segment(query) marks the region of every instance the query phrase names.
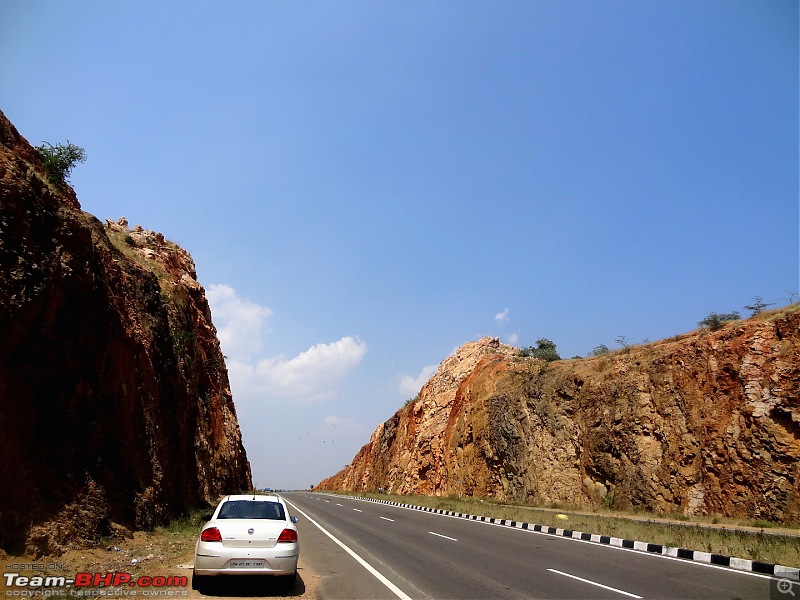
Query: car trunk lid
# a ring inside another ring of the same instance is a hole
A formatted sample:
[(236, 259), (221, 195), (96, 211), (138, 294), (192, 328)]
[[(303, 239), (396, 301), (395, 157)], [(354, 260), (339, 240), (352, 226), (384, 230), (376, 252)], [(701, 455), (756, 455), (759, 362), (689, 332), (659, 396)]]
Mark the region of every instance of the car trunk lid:
[(216, 525), (221, 533), (223, 546), (241, 548), (253, 547), (264, 548), (274, 547), (277, 543), (278, 538), (283, 530), (287, 525), (287, 521), (263, 520), (250, 520), (229, 519), (217, 521)]

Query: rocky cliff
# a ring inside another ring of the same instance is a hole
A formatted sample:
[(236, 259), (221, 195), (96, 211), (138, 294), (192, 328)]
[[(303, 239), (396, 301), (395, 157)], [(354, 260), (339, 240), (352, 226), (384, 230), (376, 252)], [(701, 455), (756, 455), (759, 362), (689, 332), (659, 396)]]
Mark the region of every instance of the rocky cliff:
[(136, 227), (129, 231), (125, 221), (103, 223), (81, 210), (72, 188), (51, 185), (35, 151), (0, 112), (0, 452), (0, 548), (12, 553), (57, 554), (69, 546), (93, 544), (101, 537), (151, 527), (189, 508), (215, 499), (220, 493), (251, 488), (251, 478), (228, 382), (227, 371), (202, 287), (197, 281), (192, 257), (159, 234)]
[(587, 507), (599, 505), (646, 509), (662, 513), (705, 514), (800, 522), (800, 308), (795, 306), (729, 324), (717, 332), (701, 331), (592, 358), (548, 362), (517, 356), (517, 350), (488, 338), (463, 346), (441, 366), (416, 399), (379, 426), (348, 467), (320, 484), (318, 488), (357, 491), (374, 490), (380, 485), (392, 492), (434, 495), (470, 495), (547, 504), (556, 502)]

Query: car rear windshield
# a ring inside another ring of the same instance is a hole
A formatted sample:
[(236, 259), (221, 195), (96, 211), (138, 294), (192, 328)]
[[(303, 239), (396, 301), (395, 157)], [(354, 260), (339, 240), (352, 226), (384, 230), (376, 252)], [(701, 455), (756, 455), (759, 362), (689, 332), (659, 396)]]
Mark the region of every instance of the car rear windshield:
[(243, 500), (231, 500), (224, 503), (219, 511), (218, 519), (262, 519), (285, 520), (285, 515), (283, 507), (279, 502)]

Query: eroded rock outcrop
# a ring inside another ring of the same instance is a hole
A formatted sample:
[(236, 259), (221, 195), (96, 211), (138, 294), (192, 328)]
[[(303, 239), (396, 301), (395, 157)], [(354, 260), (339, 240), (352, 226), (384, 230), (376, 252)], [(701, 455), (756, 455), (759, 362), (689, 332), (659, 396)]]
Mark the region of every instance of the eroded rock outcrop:
[(58, 553), (69, 546), (92, 544), (104, 536), (152, 526), (227, 492), (251, 488), (251, 478), (228, 382), (227, 371), (202, 287), (197, 281), (192, 257), (161, 235), (121, 221), (102, 223), (82, 210), (71, 188), (50, 185), (34, 149), (0, 112), (0, 451), (0, 549), (37, 555)]
[(666, 513), (709, 514), (796, 522), (800, 515), (800, 309), (798, 305), (727, 325), (717, 332), (703, 331), (588, 359), (548, 362), (516, 356), (516, 350), (488, 338), (466, 345), (445, 361), (418, 397), (379, 427), (347, 468), (318, 485), (321, 489), (374, 490), (380, 485), (393, 492), (444, 495), (464, 494), (543, 503), (559, 502), (582, 506), (636, 507)]

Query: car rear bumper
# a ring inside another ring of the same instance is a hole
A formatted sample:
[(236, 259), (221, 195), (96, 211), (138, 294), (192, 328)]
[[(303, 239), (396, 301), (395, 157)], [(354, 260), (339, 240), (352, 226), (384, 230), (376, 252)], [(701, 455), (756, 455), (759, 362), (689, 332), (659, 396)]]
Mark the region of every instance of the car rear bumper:
[[(194, 573), (199, 576), (234, 575), (291, 575), (296, 572), (299, 555), (299, 548), (280, 548), (281, 552), (273, 556), (269, 555), (244, 552), (219, 555), (209, 555), (197, 554), (195, 558)], [(242, 568), (231, 565), (231, 561), (244, 561), (260, 560), (264, 561), (263, 566)]]

